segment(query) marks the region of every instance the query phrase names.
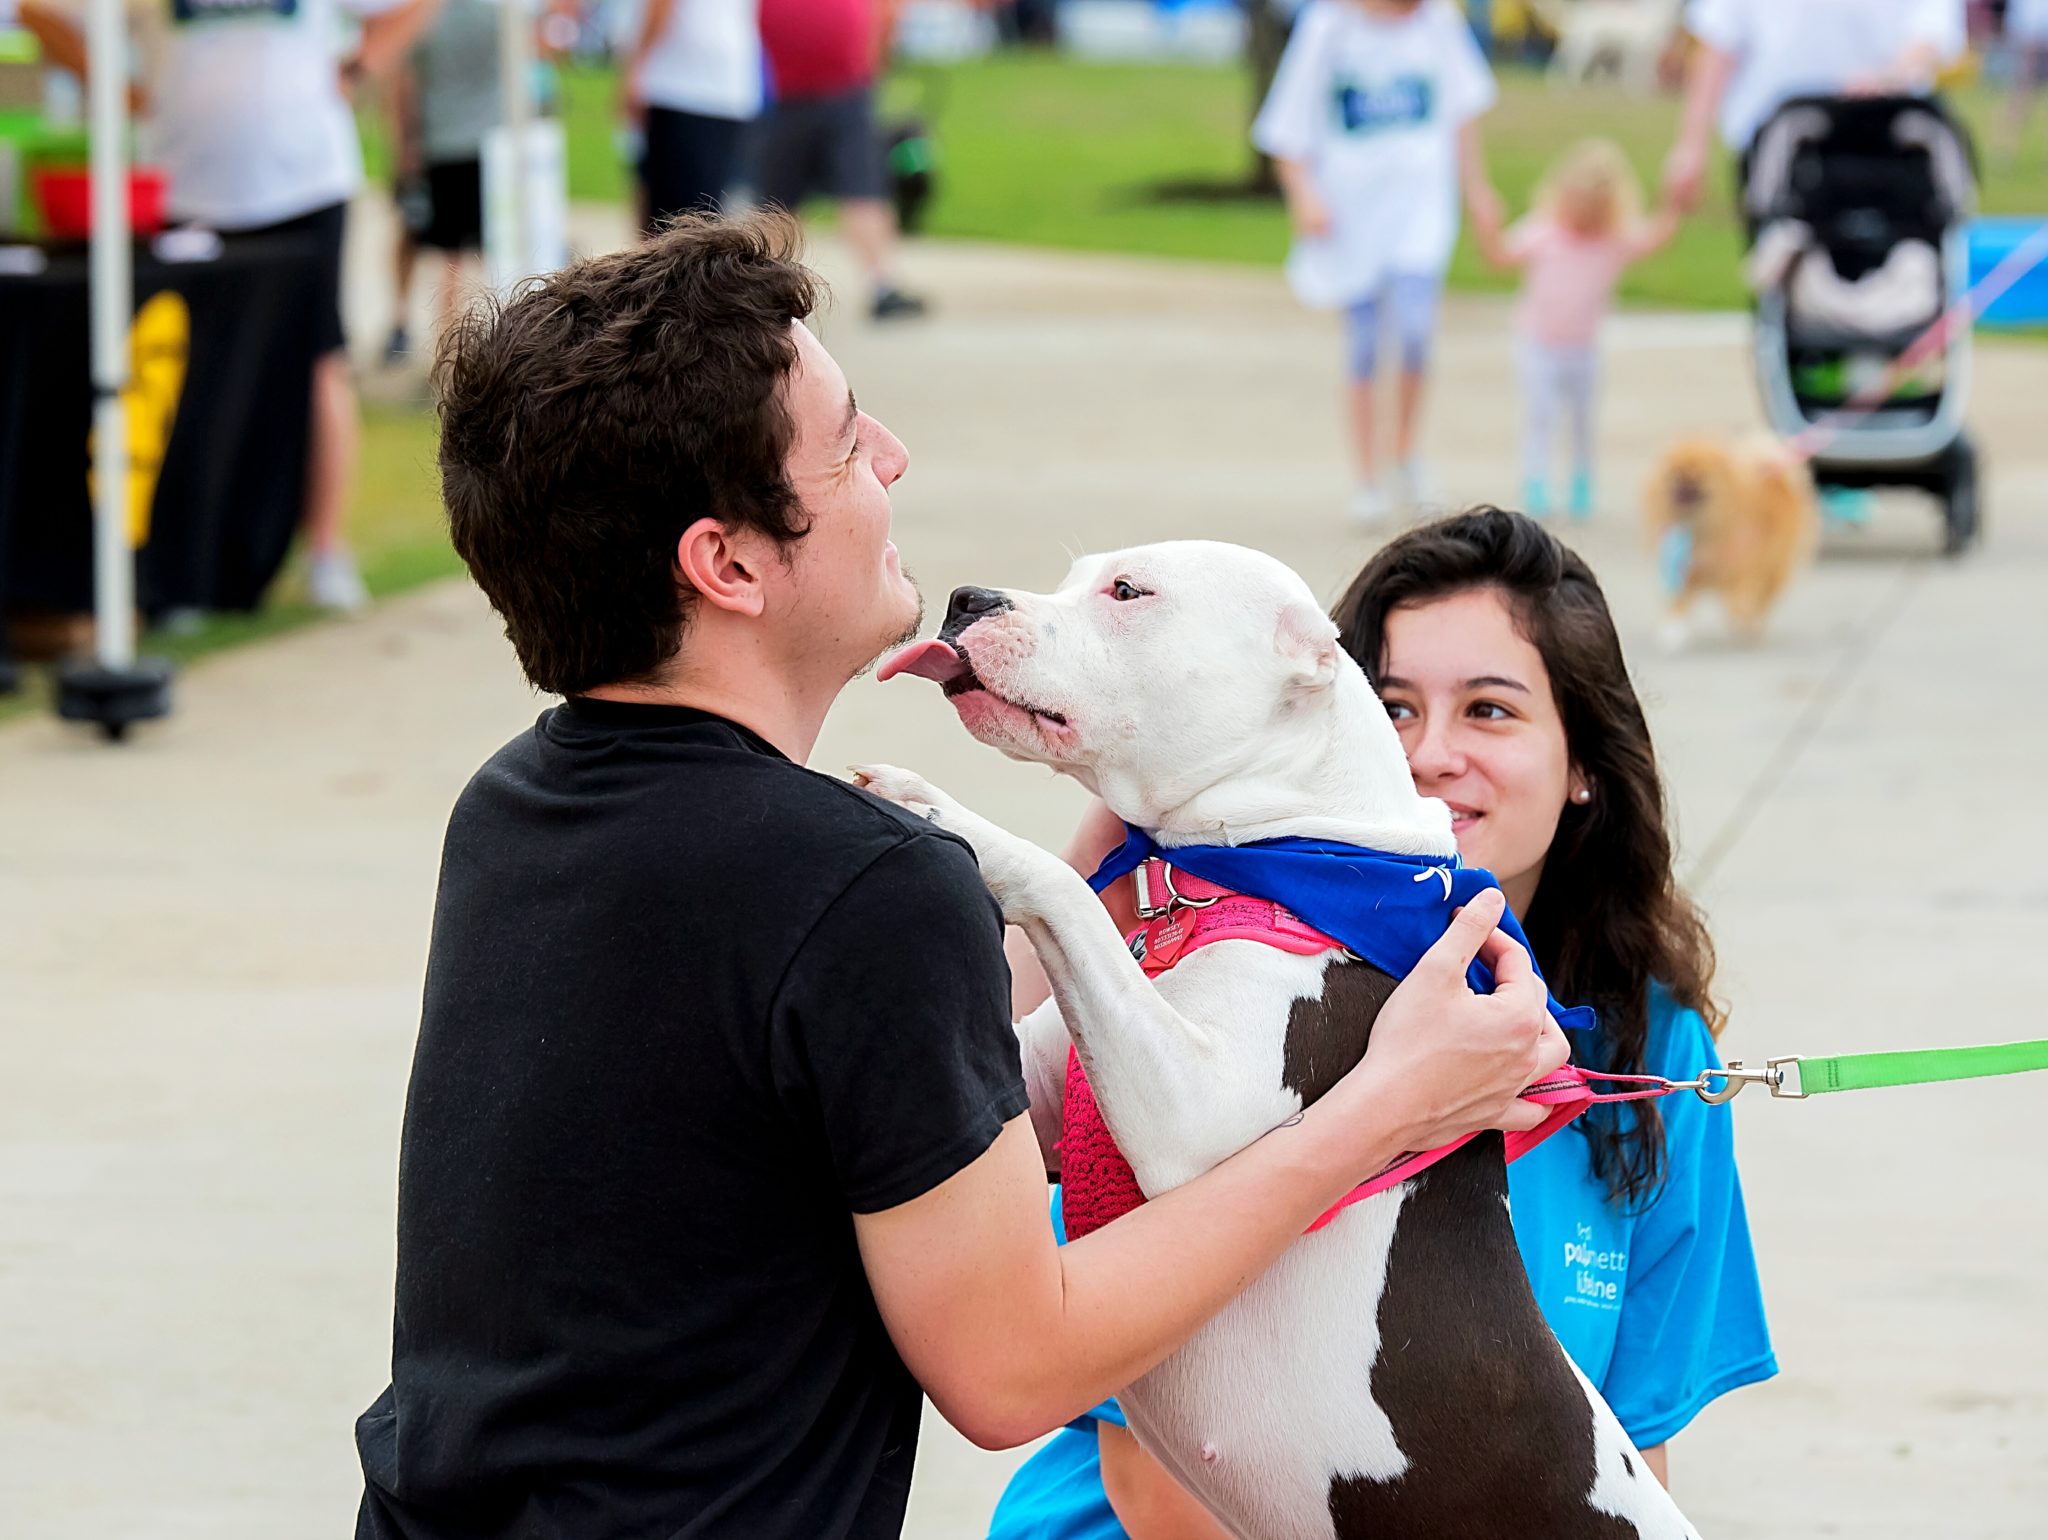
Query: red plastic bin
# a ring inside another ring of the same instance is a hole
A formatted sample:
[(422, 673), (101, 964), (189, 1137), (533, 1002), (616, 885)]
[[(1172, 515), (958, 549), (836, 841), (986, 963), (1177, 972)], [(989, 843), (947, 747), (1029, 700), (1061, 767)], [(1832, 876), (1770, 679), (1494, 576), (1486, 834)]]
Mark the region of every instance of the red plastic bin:
[[(32, 183), (46, 234), (59, 239), (88, 239), (91, 229), (91, 174), (84, 168), (48, 168), (36, 171)], [(166, 179), (161, 170), (139, 166), (129, 172), (129, 220), (134, 232), (149, 235), (163, 229)]]

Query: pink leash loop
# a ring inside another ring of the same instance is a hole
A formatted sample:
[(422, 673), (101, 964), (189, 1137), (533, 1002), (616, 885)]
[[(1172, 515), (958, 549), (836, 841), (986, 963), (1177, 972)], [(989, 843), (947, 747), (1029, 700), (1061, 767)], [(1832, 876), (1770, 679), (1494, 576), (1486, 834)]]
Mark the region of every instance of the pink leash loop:
[[(1595, 1105), (1651, 1099), (1697, 1087), (1695, 1082), (1673, 1082), (1659, 1076), (1614, 1074), (1590, 1071), (1567, 1064), (1521, 1094), (1523, 1100), (1552, 1109), (1550, 1115), (1532, 1129), (1507, 1132), (1504, 1137), (1506, 1160), (1511, 1163), (1532, 1150)], [(1382, 1192), (1418, 1174), (1462, 1147), (1473, 1135), (1443, 1147), (1402, 1156), (1388, 1168), (1351, 1191), (1310, 1226), (1311, 1234), (1331, 1222), (1344, 1208)], [(1591, 1090), (1590, 1081), (1624, 1085), (1629, 1089), (1602, 1093)]]
[[(1138, 868), (1136, 887), (1141, 924), (1126, 937), (1146, 974), (1154, 978), (1200, 947), (1222, 940), (1246, 939), (1300, 954), (1342, 949), (1342, 945), (1272, 901), (1254, 898), (1172, 869), (1156, 856)], [(1134, 1175), (1104, 1124), (1076, 1052), (1070, 1049), (1062, 1143), (1063, 1203), (1069, 1235), (1076, 1238), (1145, 1201)], [(1506, 1159), (1515, 1161), (1595, 1105), (1660, 1097), (1681, 1089), (1702, 1089), (1703, 1081), (1673, 1082), (1657, 1076), (1612, 1074), (1565, 1065), (1523, 1093), (1523, 1099), (1551, 1110), (1538, 1126), (1505, 1134)], [(1404, 1153), (1383, 1171), (1353, 1189), (1309, 1226), (1310, 1233), (1327, 1225), (1341, 1210), (1421, 1173), (1477, 1136), (1469, 1136), (1433, 1150)], [(1619, 1091), (1594, 1092), (1592, 1081), (1625, 1086)]]

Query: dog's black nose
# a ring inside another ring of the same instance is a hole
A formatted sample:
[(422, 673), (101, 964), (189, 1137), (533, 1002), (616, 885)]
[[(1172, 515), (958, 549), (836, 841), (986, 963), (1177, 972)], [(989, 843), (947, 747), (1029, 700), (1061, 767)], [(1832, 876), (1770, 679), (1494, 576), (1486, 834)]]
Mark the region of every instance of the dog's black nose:
[(942, 633), (955, 633), (976, 621), (1012, 608), (1011, 601), (1000, 592), (980, 587), (959, 587), (951, 595)]

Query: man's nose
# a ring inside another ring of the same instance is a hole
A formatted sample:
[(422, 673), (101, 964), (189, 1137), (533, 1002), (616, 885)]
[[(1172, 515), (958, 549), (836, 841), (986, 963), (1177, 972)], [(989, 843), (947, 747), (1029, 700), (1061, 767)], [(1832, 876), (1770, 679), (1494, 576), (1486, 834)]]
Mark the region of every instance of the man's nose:
[(999, 591), (976, 587), (961, 587), (955, 589), (950, 597), (944, 630), (957, 631), (983, 618), (1013, 608), (1011, 601)]
[(908, 460), (908, 450), (899, 439), (877, 422), (876, 427), (885, 439), (874, 459), (876, 474), (884, 487), (891, 486), (907, 472)]

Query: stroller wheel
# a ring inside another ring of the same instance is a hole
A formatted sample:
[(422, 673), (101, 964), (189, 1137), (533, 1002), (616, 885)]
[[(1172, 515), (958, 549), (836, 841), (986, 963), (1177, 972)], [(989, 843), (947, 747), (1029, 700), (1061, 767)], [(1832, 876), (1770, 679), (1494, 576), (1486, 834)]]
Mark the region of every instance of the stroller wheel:
[(1979, 462), (1974, 445), (1965, 437), (1958, 437), (1949, 452), (1949, 463), (1944, 495), (1945, 533), (1943, 547), (1944, 554), (1953, 557), (1961, 555), (1976, 539), (1980, 526)]

